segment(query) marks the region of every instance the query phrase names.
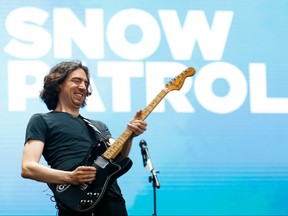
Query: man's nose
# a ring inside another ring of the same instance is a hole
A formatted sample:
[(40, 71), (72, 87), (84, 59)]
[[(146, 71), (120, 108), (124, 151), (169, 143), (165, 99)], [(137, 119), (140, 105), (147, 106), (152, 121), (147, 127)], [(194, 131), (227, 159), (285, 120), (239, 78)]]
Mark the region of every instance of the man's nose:
[(80, 89), (82, 89), (86, 90), (87, 89), (86, 82), (84, 81), (82, 81), (79, 86)]

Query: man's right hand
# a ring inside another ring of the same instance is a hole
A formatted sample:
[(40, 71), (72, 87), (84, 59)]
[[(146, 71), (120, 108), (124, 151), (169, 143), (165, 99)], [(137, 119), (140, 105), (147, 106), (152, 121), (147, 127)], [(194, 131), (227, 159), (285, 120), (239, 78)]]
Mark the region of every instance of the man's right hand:
[(80, 166), (75, 169), (75, 170), (71, 172), (71, 184), (77, 185), (79, 184), (92, 182), (95, 179), (96, 175), (96, 168), (92, 166)]

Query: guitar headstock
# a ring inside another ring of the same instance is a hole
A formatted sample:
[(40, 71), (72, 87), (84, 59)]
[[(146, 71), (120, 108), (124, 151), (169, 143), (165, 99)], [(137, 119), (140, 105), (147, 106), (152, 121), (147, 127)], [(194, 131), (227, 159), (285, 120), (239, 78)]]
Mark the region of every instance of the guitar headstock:
[(180, 90), (182, 87), (186, 78), (194, 75), (195, 73), (195, 69), (193, 67), (189, 67), (180, 74), (174, 78), (165, 85), (165, 88), (169, 90), (169, 91), (176, 90)]

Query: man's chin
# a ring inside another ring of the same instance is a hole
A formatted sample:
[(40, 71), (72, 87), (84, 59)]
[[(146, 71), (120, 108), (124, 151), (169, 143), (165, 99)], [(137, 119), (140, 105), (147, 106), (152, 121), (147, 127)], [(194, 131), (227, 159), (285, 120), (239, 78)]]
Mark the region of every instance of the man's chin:
[(81, 108), (84, 102), (82, 101), (74, 101), (74, 103), (73, 103), (75, 107), (80, 108)]

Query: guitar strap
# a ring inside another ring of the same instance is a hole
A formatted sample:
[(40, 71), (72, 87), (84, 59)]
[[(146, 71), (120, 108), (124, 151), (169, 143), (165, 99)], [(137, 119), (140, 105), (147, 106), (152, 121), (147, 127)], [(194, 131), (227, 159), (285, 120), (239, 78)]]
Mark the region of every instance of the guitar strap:
[[(103, 152), (108, 148), (111, 146), (110, 145), (109, 139), (106, 138), (96, 126), (97, 125), (93, 124), (91, 120), (87, 119), (80, 115), (83, 120), (86, 124), (88, 126), (93, 129), (96, 133), (100, 137), (99, 142), (97, 147), (100, 147), (102, 142), (103, 143), (104, 143), (105, 148), (106, 149), (102, 148)], [(91, 148), (95, 148), (96, 146), (97, 145), (92, 145)], [(115, 159), (120, 156), (121, 152), (120, 155), (119, 153)], [(88, 152), (92, 152), (91, 150)]]
[(98, 136), (99, 134), (100, 140), (99, 138), (100, 143), (102, 142), (104, 143), (106, 148), (108, 148), (110, 144), (109, 145), (109, 141), (101, 132), (96, 126), (96, 125), (91, 122), (90, 120), (85, 118), (81, 116), (81, 117), (88, 127), (93, 129), (95, 131)]

